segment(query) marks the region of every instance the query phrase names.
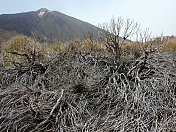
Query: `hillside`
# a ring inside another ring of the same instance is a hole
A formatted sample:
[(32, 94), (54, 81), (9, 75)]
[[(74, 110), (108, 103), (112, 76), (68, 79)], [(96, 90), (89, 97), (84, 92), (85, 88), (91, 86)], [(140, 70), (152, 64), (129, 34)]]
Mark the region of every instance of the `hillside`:
[(53, 41), (67, 41), (71, 38), (75, 38), (80, 37), (78, 38), (83, 38), (83, 35), (89, 31), (93, 32), (95, 35), (97, 31), (97, 27), (94, 26), (86, 22), (77, 19), (66, 15), (57, 11), (51, 11), (47, 9), (43, 8), (41, 8), (40, 10), (22, 13), (14, 14), (6, 14), (0, 15), (0, 29), (6, 31), (10, 32), (15, 31), (19, 34), (22, 34), (27, 36), (30, 37), (34, 34), (37, 39), (42, 41), (46, 40)]

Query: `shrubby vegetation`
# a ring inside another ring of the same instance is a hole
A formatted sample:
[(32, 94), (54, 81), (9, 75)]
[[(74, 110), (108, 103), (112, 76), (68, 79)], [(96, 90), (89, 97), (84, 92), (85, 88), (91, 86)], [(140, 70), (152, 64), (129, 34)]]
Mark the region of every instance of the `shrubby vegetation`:
[(173, 52), (171, 51), (176, 51), (176, 39), (174, 39), (166, 41), (166, 43), (164, 43), (162, 50), (164, 51)]
[[(150, 39), (147, 31), (140, 33), (140, 37), (137, 42), (125, 41), (128, 35), (123, 38), (119, 37), (122, 35), (104, 34), (109, 36), (103, 36), (101, 42), (92, 40), (90, 36), (85, 40), (75, 40), (67, 44), (41, 44), (34, 40), (24, 37), (16, 38), (4, 46), (1, 53), (0, 84), (0, 131), (92, 131), (176, 131), (176, 79), (176, 54), (174, 50), (175, 44), (175, 39), (165, 40), (160, 38)], [(123, 22), (127, 22), (120, 19), (116, 22)], [(129, 25), (131, 21), (127, 20)]]

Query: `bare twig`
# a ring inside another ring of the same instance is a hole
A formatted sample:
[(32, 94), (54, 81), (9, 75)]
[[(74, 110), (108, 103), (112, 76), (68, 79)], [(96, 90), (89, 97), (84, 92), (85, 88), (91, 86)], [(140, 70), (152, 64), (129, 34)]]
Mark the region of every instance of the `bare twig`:
[(41, 126), (48, 122), (48, 121), (51, 117), (52, 116), (54, 111), (58, 106), (60, 103), (60, 101), (63, 95), (63, 91), (65, 90), (62, 89), (60, 97), (57, 101), (55, 105), (53, 107), (49, 115), (46, 120), (45, 120), (36, 126), (36, 128), (30, 132), (33, 132), (40, 128)]

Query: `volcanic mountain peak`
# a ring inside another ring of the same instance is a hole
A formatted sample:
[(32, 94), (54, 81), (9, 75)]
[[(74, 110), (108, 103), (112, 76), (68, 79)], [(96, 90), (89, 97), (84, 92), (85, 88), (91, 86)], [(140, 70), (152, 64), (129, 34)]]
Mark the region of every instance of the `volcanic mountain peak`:
[(39, 16), (40, 17), (41, 17), (48, 12), (49, 12), (49, 10), (45, 8), (42, 8), (37, 11), (37, 12)]
[(42, 8), (37, 11), (38, 12), (45, 12), (50, 11), (46, 8)]
[(51, 11), (45, 8), (42, 8), (36, 11), (32, 11), (23, 13), (11, 14), (0, 15), (0, 31), (4, 31), (0, 33), (0, 37), (1, 37), (3, 33), (3, 36), (6, 30), (7, 36), (6, 34), (7, 37), (10, 32), (15, 32), (18, 34), (22, 34), (26, 36), (30, 37), (34, 34), (37, 39), (41, 41), (46, 41), (45, 37), (46, 39), (47, 37), (47, 41), (55, 42), (56, 41), (65, 42), (70, 40), (70, 35), (73, 39), (78, 38), (82, 38), (89, 31), (91, 31), (96, 37), (98, 28), (88, 23), (69, 16), (64, 14), (57, 11)]

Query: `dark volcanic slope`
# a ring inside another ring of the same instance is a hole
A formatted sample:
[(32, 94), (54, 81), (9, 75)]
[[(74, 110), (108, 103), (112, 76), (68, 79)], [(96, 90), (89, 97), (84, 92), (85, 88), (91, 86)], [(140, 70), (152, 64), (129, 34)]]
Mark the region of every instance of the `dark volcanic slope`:
[(15, 31), (20, 34), (23, 34), (30, 37), (31, 37), (33, 32), (37, 38), (40, 39), (46, 38), (49, 40), (54, 40), (67, 41), (70, 37), (74, 38), (78, 37), (82, 37), (83, 35), (89, 31), (91, 31), (96, 34), (98, 28), (90, 24), (66, 15), (62, 13), (55, 11), (50, 11), (44, 8), (41, 9), (37, 11), (25, 12), (27, 13), (10, 14), (0, 15), (0, 29), (2, 29), (6, 31)]

